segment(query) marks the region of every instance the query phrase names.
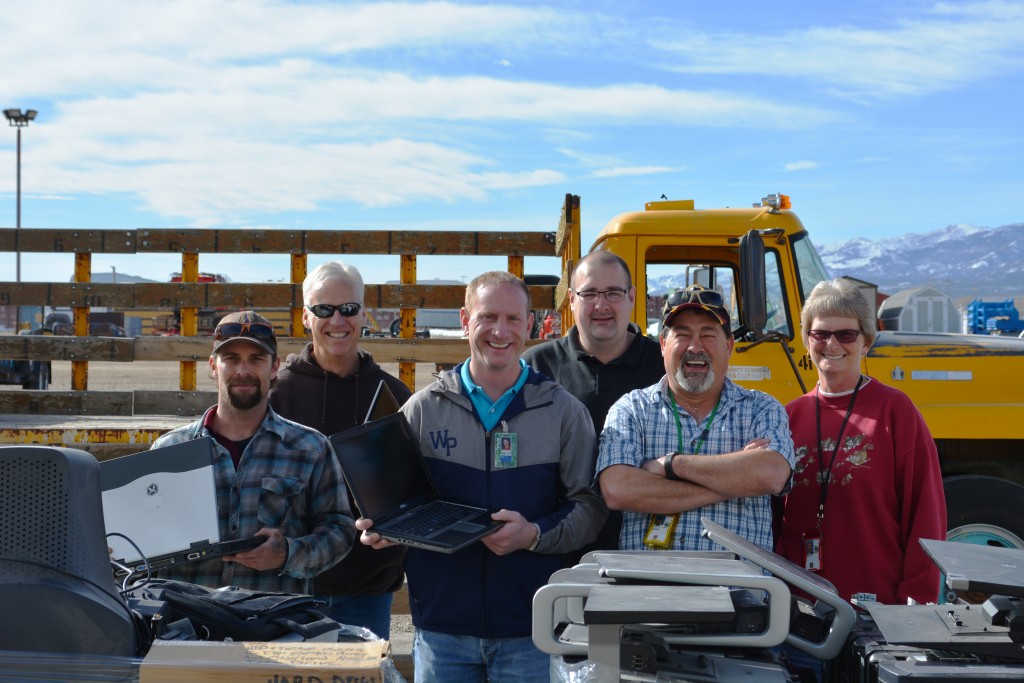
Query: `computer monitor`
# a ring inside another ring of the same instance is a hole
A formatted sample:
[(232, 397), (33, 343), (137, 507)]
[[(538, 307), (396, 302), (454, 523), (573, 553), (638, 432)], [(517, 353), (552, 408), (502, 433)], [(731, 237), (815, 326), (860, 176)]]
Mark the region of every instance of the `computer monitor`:
[(37, 446), (0, 447), (0, 635), (0, 649), (17, 651), (130, 656), (138, 655), (133, 617), (116, 587), (108, 555), (102, 511), (98, 463), (90, 454), (72, 449)]

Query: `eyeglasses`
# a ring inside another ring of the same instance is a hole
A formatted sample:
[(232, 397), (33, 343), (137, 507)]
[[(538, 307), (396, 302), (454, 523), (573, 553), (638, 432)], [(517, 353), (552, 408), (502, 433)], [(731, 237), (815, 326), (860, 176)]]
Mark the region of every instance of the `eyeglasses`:
[(575, 296), (579, 298), (582, 302), (591, 303), (596, 302), (602, 294), (608, 303), (617, 303), (624, 300), (629, 291), (617, 288), (612, 289), (599, 291), (599, 290), (574, 291)]
[(248, 337), (267, 342), (276, 342), (276, 338), (274, 328), (270, 325), (262, 323), (221, 323), (215, 329), (215, 341), (220, 341), (236, 337)]
[(825, 343), (833, 336), (841, 343), (845, 344), (855, 342), (862, 331), (858, 329), (824, 330), (813, 329), (808, 331), (808, 335), (814, 342)]
[(689, 303), (697, 303), (706, 306), (723, 308), (723, 299), (721, 294), (715, 290), (707, 289), (698, 285), (694, 285), (682, 290), (677, 290), (670, 295), (665, 306), (665, 310), (669, 311), (677, 306)]
[(326, 319), (331, 318), (336, 310), (342, 317), (352, 317), (357, 315), (360, 311), (362, 307), (361, 303), (351, 302), (338, 305), (322, 304), (309, 305), (305, 307), (318, 318)]

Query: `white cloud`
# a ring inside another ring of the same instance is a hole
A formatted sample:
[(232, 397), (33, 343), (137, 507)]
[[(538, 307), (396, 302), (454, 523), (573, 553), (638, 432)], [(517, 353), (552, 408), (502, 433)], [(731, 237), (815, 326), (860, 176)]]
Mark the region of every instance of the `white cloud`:
[(634, 167), (617, 167), (598, 170), (592, 174), (596, 177), (618, 177), (648, 175), (670, 172), (680, 170), (675, 168), (664, 166), (636, 166)]
[(865, 101), (919, 95), (961, 87), (964, 83), (1019, 72), (1024, 49), (1020, 36), (1024, 31), (1024, 3), (995, 1), (989, 2), (935, 5), (927, 16), (903, 19), (886, 28), (832, 27), (812, 26), (783, 34), (695, 32), (678, 41), (659, 41), (654, 44), (676, 58), (665, 67), (683, 73), (705, 74), (753, 74), (810, 79), (824, 84), (834, 95)]
[(815, 169), (819, 167), (819, 163), (807, 160), (802, 160), (800, 161), (792, 162), (785, 164), (784, 169), (787, 171), (798, 171)]

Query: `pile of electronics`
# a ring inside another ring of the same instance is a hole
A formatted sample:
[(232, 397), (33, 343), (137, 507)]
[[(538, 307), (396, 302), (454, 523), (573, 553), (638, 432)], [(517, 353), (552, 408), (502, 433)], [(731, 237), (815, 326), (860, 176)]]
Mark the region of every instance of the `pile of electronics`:
[(702, 520), (706, 536), (726, 549), (722, 552), (596, 552), (585, 556), (577, 566), (556, 572), (535, 596), (533, 608), (533, 640), (540, 649), (554, 655), (553, 674), (563, 681), (748, 681), (789, 683), (803, 680), (799, 667), (824, 660), (826, 680), (843, 682), (1024, 681), (1024, 551), (927, 540), (921, 544), (943, 572), (949, 590), (991, 594), (984, 604), (885, 605), (844, 601), (827, 580), (749, 542), (709, 520)]

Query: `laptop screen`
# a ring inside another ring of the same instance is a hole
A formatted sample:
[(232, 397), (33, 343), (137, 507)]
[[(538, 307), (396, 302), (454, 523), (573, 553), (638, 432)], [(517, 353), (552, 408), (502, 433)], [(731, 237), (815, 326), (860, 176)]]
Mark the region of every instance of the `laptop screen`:
[(403, 413), (395, 413), (331, 436), (331, 441), (342, 467), (344, 476), (363, 517), (380, 521), (402, 513), (415, 506), (436, 499), (435, 487)]
[(382, 418), (395, 413), (399, 411), (400, 406), (393, 393), (387, 385), (384, 380), (380, 380), (376, 391), (366, 416), (363, 422), (368, 422)]

